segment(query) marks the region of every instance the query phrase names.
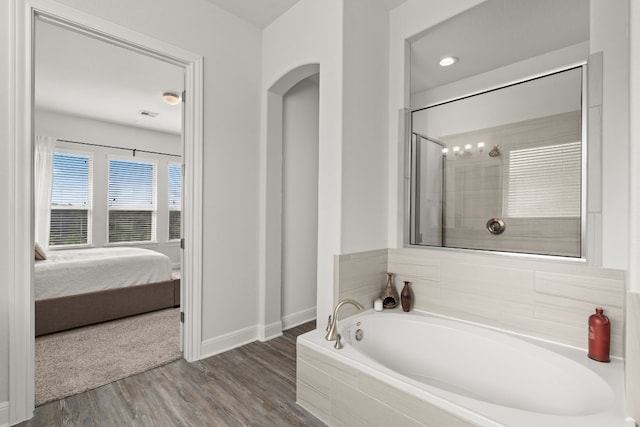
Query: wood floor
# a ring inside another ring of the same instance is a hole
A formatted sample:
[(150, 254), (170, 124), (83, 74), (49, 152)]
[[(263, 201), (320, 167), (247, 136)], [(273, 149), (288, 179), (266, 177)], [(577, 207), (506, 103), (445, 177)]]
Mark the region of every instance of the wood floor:
[(283, 336), (263, 343), (257, 342), (193, 363), (180, 360), (59, 401), (51, 402), (36, 408), (34, 417), (20, 426), (198, 426), (323, 426), (325, 425), (295, 403), (296, 366), (295, 341), (297, 336), (314, 328), (316, 323), (311, 322), (284, 332)]

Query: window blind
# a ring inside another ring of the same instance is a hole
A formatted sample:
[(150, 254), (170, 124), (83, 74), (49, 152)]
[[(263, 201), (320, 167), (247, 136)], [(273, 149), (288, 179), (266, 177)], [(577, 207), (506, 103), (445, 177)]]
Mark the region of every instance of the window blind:
[(55, 152), (53, 158), (52, 196), (50, 230), (50, 246), (89, 244), (89, 229), (91, 205), (92, 158), (86, 155), (73, 154), (69, 153)]
[(110, 243), (129, 242), (138, 242), (153, 241), (155, 237), (155, 223), (156, 211), (155, 198), (156, 176), (155, 163), (109, 159), (109, 177), (108, 196), (109, 222), (108, 239)]
[(507, 172), (505, 176), (505, 190), (504, 195), (505, 217), (579, 217), (581, 209), (581, 142), (576, 142), (509, 151)]
[(181, 165), (175, 164), (170, 164), (168, 172), (168, 198), (169, 220), (169, 240), (173, 240), (180, 239), (181, 235), (181, 207), (182, 185), (182, 169)]

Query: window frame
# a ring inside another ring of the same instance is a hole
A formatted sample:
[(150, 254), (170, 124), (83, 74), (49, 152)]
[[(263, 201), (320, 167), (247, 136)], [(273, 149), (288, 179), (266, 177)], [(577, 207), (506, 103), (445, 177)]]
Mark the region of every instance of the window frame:
[[(167, 233), (167, 242), (172, 243), (179, 242), (182, 237), (182, 209), (183, 189), (183, 185), (184, 171), (182, 162), (175, 162), (169, 161), (167, 164), (167, 225), (166, 229)], [(170, 204), (171, 198), (170, 196), (171, 192), (171, 168), (176, 166), (179, 170), (180, 182), (180, 205), (179, 209), (172, 209)], [(180, 236), (176, 238), (171, 239), (171, 211), (180, 211)]]
[[(70, 155), (87, 158), (89, 162), (88, 181), (87, 190), (88, 188), (87, 201), (87, 242), (74, 244), (62, 245), (51, 245), (51, 215), (48, 223), (50, 227), (49, 234), (49, 245), (48, 250), (57, 250), (93, 247), (93, 238), (94, 204), (94, 181), (95, 153), (91, 151), (77, 150), (59, 147), (54, 148), (54, 156), (59, 153), (66, 155)], [(52, 168), (51, 184), (52, 188), (51, 203), (49, 208), (51, 214), (56, 210), (84, 210), (77, 207), (67, 208), (53, 205), (53, 184), (55, 168)]]
[[(106, 194), (107, 198), (106, 203), (106, 222), (105, 220), (106, 233), (105, 246), (127, 246), (142, 245), (157, 244), (157, 228), (158, 206), (157, 200), (158, 188), (158, 162), (156, 159), (144, 157), (128, 157), (109, 154), (107, 157), (107, 171)], [(154, 206), (150, 209), (114, 208), (110, 206), (109, 188), (111, 183), (111, 161), (152, 164), (152, 195), (151, 199)], [(110, 234), (109, 230), (111, 222), (110, 211), (151, 211), (151, 236), (150, 240), (119, 241), (115, 242), (110, 241)]]

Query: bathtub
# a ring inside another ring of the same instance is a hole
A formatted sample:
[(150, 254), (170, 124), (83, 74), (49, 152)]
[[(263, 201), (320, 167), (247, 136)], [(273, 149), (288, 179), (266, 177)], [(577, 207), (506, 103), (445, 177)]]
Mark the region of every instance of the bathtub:
[[(615, 358), (609, 363), (599, 363), (588, 358), (585, 351), (503, 332), (468, 323), (418, 312), (405, 313), (397, 309), (380, 312), (369, 310), (339, 322), (339, 332), (343, 338), (344, 349), (333, 349), (333, 342), (325, 341), (323, 329), (312, 331), (298, 338), (300, 374), (319, 365), (318, 371), (298, 381), (298, 402), (327, 423), (332, 424), (331, 404), (342, 405), (344, 414), (356, 408), (343, 402), (388, 401), (389, 391), (375, 397), (370, 391), (378, 381), (399, 394), (391, 401), (402, 402), (405, 396), (453, 416), (453, 421), (436, 421), (433, 425), (454, 425), (526, 427), (632, 427), (634, 423), (624, 417), (623, 361)], [(321, 397), (326, 393), (327, 403), (305, 404), (314, 399), (304, 399), (305, 390)], [(333, 369), (336, 373), (332, 384), (319, 376)], [(339, 399), (330, 396), (344, 380), (345, 384), (339, 392)], [(372, 416), (368, 423), (384, 425), (379, 416)], [(369, 384), (353, 395), (348, 395), (361, 384)], [(314, 351), (320, 358), (304, 362)], [(414, 422), (420, 415), (418, 409), (410, 419)], [(371, 411), (370, 407), (362, 413), (365, 418)]]

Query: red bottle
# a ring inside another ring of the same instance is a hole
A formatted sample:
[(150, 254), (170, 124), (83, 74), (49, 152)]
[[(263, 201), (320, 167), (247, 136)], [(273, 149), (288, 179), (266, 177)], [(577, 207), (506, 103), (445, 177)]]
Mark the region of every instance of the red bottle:
[(599, 362), (610, 362), (609, 352), (610, 350), (610, 322), (608, 317), (603, 314), (603, 309), (600, 307), (596, 307), (596, 313), (589, 316), (589, 342), (588, 357)]

